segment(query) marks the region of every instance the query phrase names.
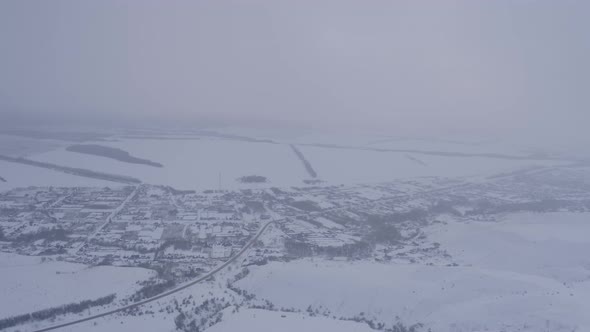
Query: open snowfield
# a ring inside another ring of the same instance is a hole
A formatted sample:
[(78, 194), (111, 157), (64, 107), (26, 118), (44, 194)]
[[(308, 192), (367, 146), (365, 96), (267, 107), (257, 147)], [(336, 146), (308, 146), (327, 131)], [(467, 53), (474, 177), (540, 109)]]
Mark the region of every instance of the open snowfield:
[(224, 332), (245, 331), (268, 332), (300, 332), (304, 331), (309, 332), (324, 332), (328, 331), (349, 332), (369, 332), (374, 331), (365, 324), (349, 321), (342, 321), (324, 317), (311, 317), (306, 314), (298, 313), (286, 313), (269, 311), (257, 309), (243, 309), (238, 312), (233, 314), (225, 312), (223, 321), (206, 330), (208, 332)]
[(67, 187), (96, 187), (115, 186), (118, 184), (108, 181), (104, 181), (80, 176), (72, 175), (57, 171), (16, 163), (0, 161), (0, 177), (4, 178), (6, 182), (0, 181), (0, 192), (11, 189), (21, 187), (35, 186), (42, 187), (46, 186)]
[[(302, 185), (302, 180), (307, 177), (304, 167), (287, 145), (256, 143), (219, 139), (205, 139), (181, 140), (134, 139), (109, 142), (95, 142), (98, 144), (121, 149), (138, 158), (146, 159), (163, 164), (163, 168), (127, 163), (102, 157), (66, 151), (64, 148), (32, 156), (31, 159), (69, 166), (89, 169), (97, 171), (136, 177), (146, 183), (168, 185), (181, 189), (217, 189), (219, 185), (219, 176), (221, 172), (221, 186), (226, 189), (278, 186)], [(259, 175), (267, 177), (269, 184), (241, 184), (235, 179), (248, 175)]]
[[(112, 332), (127, 332), (131, 331), (152, 332), (170, 332), (177, 331), (174, 326), (174, 315), (170, 315), (165, 313), (156, 312), (152, 315), (132, 316), (126, 315), (128, 316), (115, 315), (86, 322), (76, 325), (62, 328), (58, 331), (69, 332), (77, 332), (81, 331), (88, 332), (101, 332), (105, 331)], [(39, 328), (45, 325), (38, 325)]]
[(0, 155), (3, 155), (13, 157), (26, 157), (30, 155), (40, 153), (59, 148), (61, 146), (65, 145), (65, 143), (59, 141), (47, 139), (42, 140), (38, 139), (23, 137), (10, 135), (0, 134)]
[[(113, 174), (131, 176), (150, 184), (170, 185), (176, 188), (201, 190), (218, 188), (221, 174), (221, 188), (228, 189), (299, 186), (309, 177), (303, 165), (287, 144), (276, 144), (194, 136), (190, 139), (120, 139), (109, 141), (85, 142), (124, 150), (135, 157), (163, 164), (162, 168), (139, 164), (132, 164), (104, 157), (67, 151), (67, 145), (56, 145), (40, 140), (38, 149), (33, 147), (30, 139), (26, 139), (27, 157), (33, 160)], [(322, 180), (329, 184), (373, 183), (413, 177), (433, 176), (450, 177), (484, 176), (522, 169), (534, 166), (548, 166), (564, 163), (555, 161), (516, 160), (482, 157), (452, 157), (400, 152), (383, 152), (367, 150), (328, 148), (302, 145), (298, 147)], [(357, 142), (354, 146), (374, 148), (392, 148), (465, 153), (488, 153), (497, 151), (476, 145), (424, 140), (403, 140), (391, 141), (376, 137), (353, 137), (345, 139), (342, 144), (352, 141)], [(45, 173), (54, 171), (44, 170), (38, 175), (31, 177), (24, 173), (13, 175), (2, 167), (0, 173), (9, 183), (0, 183), (0, 189), (22, 185), (41, 185), (45, 182), (68, 185), (81, 182), (48, 177)], [(262, 175), (270, 181), (265, 184), (241, 183), (236, 179), (248, 175)], [(60, 177), (72, 177), (67, 174)], [(514, 155), (522, 154), (515, 151)]]
[(405, 324), (420, 322), (438, 332), (509, 331), (549, 332), (564, 331), (590, 331), (590, 258), (590, 239), (583, 237), (590, 232), (589, 214), (560, 213), (544, 215), (514, 215), (498, 223), (452, 223), (432, 227), (428, 232), (430, 240), (441, 242), (441, 247), (450, 253), (459, 266), (396, 265), (366, 262), (343, 263), (318, 260), (303, 260), (287, 263), (274, 263), (254, 269), (250, 275), (237, 284), (243, 288), (271, 301), (277, 306), (292, 307), (304, 310), (309, 306), (327, 308), (336, 316), (352, 316), (363, 312), (390, 325), (398, 315)]
[(153, 271), (140, 268), (128, 268), (108, 266), (90, 267), (80, 264), (53, 261), (41, 263), (41, 258), (4, 253), (0, 253), (0, 314), (0, 318), (22, 314), (83, 300), (94, 299), (116, 293), (119, 299), (134, 292), (138, 287), (136, 282), (148, 279), (156, 273)]
[(519, 273), (540, 276), (554, 280), (560, 283), (566, 283), (568, 288), (573, 289), (590, 286), (590, 236), (590, 213), (576, 213), (562, 212), (560, 213), (522, 213), (505, 216), (497, 222), (472, 222), (466, 223), (450, 222), (445, 225), (437, 225), (427, 230), (429, 239), (438, 243), (461, 265), (468, 265), (504, 271), (514, 271)]
[(298, 147), (303, 153), (322, 179), (332, 183), (367, 183), (387, 181), (406, 178), (428, 176), (455, 177), (484, 176), (522, 169), (533, 166), (548, 166), (558, 164), (560, 162), (548, 161), (512, 160), (482, 157), (449, 157), (407, 153), (368, 151), (362, 150), (340, 149), (306, 146)]
[(523, 156), (530, 154), (531, 152), (530, 148), (523, 147), (505, 142), (464, 142), (449, 140), (423, 139), (401, 138), (383, 138), (373, 140), (364, 145), (365, 147), (372, 148), (399, 150), (434, 151), (438, 152), (484, 154), (487, 153), (494, 153), (506, 155)]

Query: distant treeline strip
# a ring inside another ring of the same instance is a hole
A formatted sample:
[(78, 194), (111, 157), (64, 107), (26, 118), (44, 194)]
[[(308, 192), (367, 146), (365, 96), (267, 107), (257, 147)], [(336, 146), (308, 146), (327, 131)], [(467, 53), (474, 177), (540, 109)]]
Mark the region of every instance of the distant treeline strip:
[(76, 145), (72, 145), (66, 148), (67, 151), (98, 156), (112, 159), (123, 162), (135, 164), (141, 164), (150, 166), (155, 167), (163, 167), (163, 165), (159, 163), (150, 160), (139, 158), (132, 156), (127, 152), (123, 150), (106, 146), (99, 145), (93, 144), (80, 144)]
[(305, 157), (301, 151), (295, 146), (296, 145), (291, 144), (290, 145), (291, 148), (304, 165), (304, 166), (306, 170), (312, 178), (317, 178), (317, 174), (315, 170), (313, 168), (310, 163)]
[(1, 176), (0, 177), (0, 182), (7, 182), (6, 179)]
[(41, 162), (23, 158), (17, 158), (0, 155), (0, 160), (10, 162), (23, 164), (31, 166), (44, 168), (62, 172), (68, 174), (85, 177), (108, 181), (127, 184), (138, 184), (142, 182), (139, 179), (127, 176), (105, 173), (85, 169), (62, 166), (44, 162)]
[(99, 298), (95, 300), (84, 300), (79, 302), (42, 310), (31, 313), (0, 319), (0, 330), (12, 327), (34, 321), (40, 321), (71, 313), (79, 313), (96, 306), (103, 306), (112, 303), (116, 297), (114, 293), (107, 296)]

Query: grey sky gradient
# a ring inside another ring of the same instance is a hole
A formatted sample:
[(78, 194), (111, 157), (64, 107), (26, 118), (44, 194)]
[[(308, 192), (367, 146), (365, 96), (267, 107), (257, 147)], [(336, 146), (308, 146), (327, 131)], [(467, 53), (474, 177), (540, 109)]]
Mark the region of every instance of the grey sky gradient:
[(2, 0), (0, 6), (0, 112), (30, 116), (58, 114), (90, 119), (118, 116), (128, 119), (155, 119), (166, 117), (183, 121), (204, 118), (235, 122), (262, 122), (268, 124), (314, 127), (371, 128), (411, 131), (495, 130), (499, 132), (522, 131), (556, 135), (584, 136), (590, 117), (590, 1), (467, 0), (463, 1), (308, 0), (196, 1), (103, 0), (97, 1), (63, 0), (42, 1)]

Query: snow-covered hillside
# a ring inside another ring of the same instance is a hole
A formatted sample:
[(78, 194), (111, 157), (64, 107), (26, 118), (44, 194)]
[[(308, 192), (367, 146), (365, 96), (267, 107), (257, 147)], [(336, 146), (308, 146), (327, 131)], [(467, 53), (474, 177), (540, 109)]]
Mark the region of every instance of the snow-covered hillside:
[(304, 310), (310, 306), (314, 308), (326, 308), (336, 317), (363, 314), (370, 318), (392, 324), (397, 316), (405, 323), (423, 323), (434, 331), (450, 332), (465, 331), (569, 331), (590, 329), (590, 321), (586, 313), (590, 311), (590, 258), (586, 255), (590, 250), (590, 240), (583, 234), (588, 234), (590, 214), (557, 213), (553, 214), (514, 214), (499, 223), (489, 222), (452, 223), (433, 226), (427, 230), (429, 239), (439, 243), (453, 258), (457, 266), (441, 266), (418, 264), (390, 264), (367, 262), (339, 262), (309, 259), (286, 263), (273, 263), (256, 269), (246, 278), (239, 282), (239, 286), (279, 306), (296, 308)]

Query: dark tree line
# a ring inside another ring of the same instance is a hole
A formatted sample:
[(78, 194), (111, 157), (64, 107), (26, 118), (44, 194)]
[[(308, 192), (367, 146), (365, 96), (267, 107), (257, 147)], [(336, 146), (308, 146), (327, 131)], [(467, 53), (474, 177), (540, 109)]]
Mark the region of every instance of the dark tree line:
[(24, 243), (29, 243), (34, 242), (38, 240), (57, 241), (66, 241), (69, 239), (68, 236), (71, 232), (59, 227), (51, 229), (42, 229), (36, 232), (32, 233), (22, 234), (18, 236), (15, 240), (15, 242)]
[(292, 206), (296, 208), (304, 211), (311, 212), (319, 211), (322, 209), (315, 202), (307, 200), (303, 200), (305, 201), (296, 201), (289, 203)]
[(317, 178), (317, 173), (313, 168), (311, 164), (305, 157), (303, 154), (295, 145), (291, 144), (290, 146), (291, 148), (300, 160), (304, 165), (305, 168), (309, 175), (313, 178)]
[(175, 286), (176, 284), (174, 280), (170, 280), (163, 282), (144, 286), (131, 296), (130, 300), (133, 302), (137, 302), (157, 295), (162, 293), (167, 290)]
[(352, 258), (361, 257), (365, 257), (371, 253), (373, 249), (373, 245), (370, 243), (365, 241), (361, 241), (336, 247), (322, 247), (308, 243), (295, 239), (286, 239), (284, 243), (288, 255), (294, 257), (307, 257), (317, 255), (323, 255), (331, 257), (347, 257)]
[(247, 176), (243, 176), (237, 179), (241, 182), (244, 183), (265, 183), (267, 182), (267, 178), (263, 176), (255, 175), (251, 175)]
[(80, 313), (92, 307), (103, 306), (112, 303), (116, 297), (115, 293), (107, 296), (99, 298), (95, 300), (86, 300), (57, 307), (42, 310), (31, 313), (5, 318), (0, 320), (0, 330), (26, 323), (34, 321), (40, 321), (54, 318), (60, 315), (63, 315), (71, 313)]

